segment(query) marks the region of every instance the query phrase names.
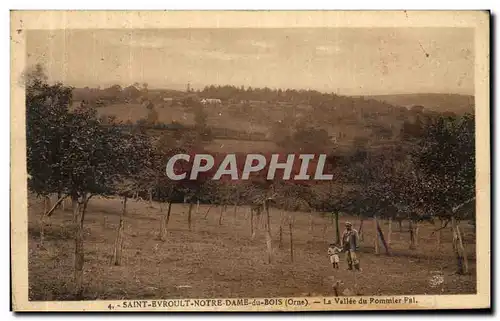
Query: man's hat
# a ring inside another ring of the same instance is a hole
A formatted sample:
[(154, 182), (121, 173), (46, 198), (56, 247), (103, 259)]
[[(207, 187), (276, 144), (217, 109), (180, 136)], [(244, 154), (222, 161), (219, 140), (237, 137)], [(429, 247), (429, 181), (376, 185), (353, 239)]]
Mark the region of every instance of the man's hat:
[(350, 222), (345, 222), (345, 226), (352, 226), (352, 223)]

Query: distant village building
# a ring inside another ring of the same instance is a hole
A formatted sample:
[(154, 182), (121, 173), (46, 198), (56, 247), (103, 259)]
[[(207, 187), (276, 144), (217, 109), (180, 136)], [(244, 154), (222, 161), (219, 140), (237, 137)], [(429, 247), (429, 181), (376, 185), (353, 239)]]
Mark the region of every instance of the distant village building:
[(220, 99), (206, 98), (205, 98), (201, 100), (201, 103), (204, 105), (217, 105), (222, 103)]
[(173, 105), (174, 101), (174, 99), (170, 97), (165, 97), (162, 99), (163, 105), (161, 106), (166, 107), (168, 107)]
[(266, 104), (267, 102), (268, 101), (258, 100), (248, 100), (247, 102), (251, 104), (262, 105), (262, 104)]

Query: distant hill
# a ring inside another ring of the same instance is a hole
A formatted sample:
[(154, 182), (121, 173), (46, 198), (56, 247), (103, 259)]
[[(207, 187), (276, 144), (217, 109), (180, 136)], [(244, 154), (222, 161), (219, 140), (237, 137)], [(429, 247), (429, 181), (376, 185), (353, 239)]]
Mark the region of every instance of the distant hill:
[[(239, 134), (258, 136), (274, 142), (284, 142), (301, 128), (305, 136), (300, 138), (309, 141), (307, 134), (311, 128), (322, 131), (328, 138), (328, 143), (349, 147), (362, 144), (377, 146), (384, 144), (391, 144), (398, 139), (406, 122), (413, 122), (417, 114), (426, 113), (430, 116), (438, 113), (451, 112), (458, 114), (473, 111), (474, 96), (451, 94), (405, 94), (362, 96), (347, 96), (323, 93), (315, 91), (279, 90), (264, 88), (247, 88), (231, 86), (209, 86), (198, 92), (189, 93), (172, 89), (156, 89), (140, 90), (133, 86), (122, 88), (116, 85), (105, 89), (91, 88), (75, 88), (73, 92), (75, 105), (79, 105), (84, 98), (88, 104), (96, 106), (100, 116), (115, 116), (116, 120), (128, 124), (151, 121), (158, 124), (171, 124), (178, 123), (188, 127), (196, 124), (195, 109), (202, 106), (196, 102), (200, 97), (217, 98), (222, 100), (221, 104), (203, 106), (205, 123), (208, 127), (229, 130), (223, 136), (234, 139), (234, 143), (231, 148), (248, 143), (238, 140)], [(243, 149), (250, 150), (262, 145), (250, 144), (251, 146), (239, 146)], [(223, 148), (230, 143), (226, 141), (216, 144), (217, 149)], [(425, 110), (421, 111), (413, 106), (423, 106)], [(143, 102), (147, 101), (147, 108)]]
[(401, 94), (385, 95), (363, 96), (366, 98), (382, 101), (397, 106), (401, 106), (409, 108), (416, 105), (424, 106), (427, 109), (439, 112), (453, 112), (457, 114), (461, 114), (467, 112), (472, 112), (474, 108), (474, 96), (469, 95), (451, 94), (427, 93), (420, 93), (418, 94)]

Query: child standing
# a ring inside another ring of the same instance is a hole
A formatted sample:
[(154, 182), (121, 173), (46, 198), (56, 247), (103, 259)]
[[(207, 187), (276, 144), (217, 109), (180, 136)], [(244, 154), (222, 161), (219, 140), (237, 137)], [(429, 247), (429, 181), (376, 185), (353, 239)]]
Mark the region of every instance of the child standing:
[(332, 267), (335, 269), (339, 269), (339, 257), (338, 253), (342, 252), (342, 249), (336, 246), (336, 244), (330, 244), (328, 250), (328, 254), (330, 258), (330, 262), (332, 263)]

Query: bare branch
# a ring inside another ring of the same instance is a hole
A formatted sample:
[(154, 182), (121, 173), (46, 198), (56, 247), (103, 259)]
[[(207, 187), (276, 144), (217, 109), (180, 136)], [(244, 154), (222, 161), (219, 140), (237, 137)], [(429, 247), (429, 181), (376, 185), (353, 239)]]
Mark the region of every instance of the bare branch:
[(65, 195), (61, 197), (48, 212), (44, 214), (44, 216), (49, 217), (52, 215), (55, 209), (65, 198), (69, 196), (70, 195)]

